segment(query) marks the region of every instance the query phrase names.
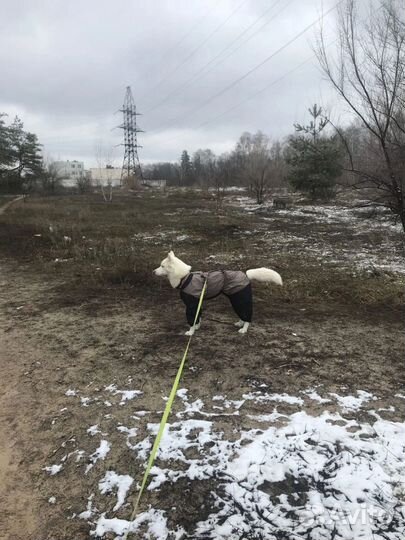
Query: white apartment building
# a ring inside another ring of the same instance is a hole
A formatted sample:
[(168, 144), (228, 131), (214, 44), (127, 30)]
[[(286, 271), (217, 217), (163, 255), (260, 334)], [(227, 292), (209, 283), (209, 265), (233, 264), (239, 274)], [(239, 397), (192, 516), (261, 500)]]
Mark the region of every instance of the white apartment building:
[(120, 186), (121, 178), (121, 168), (107, 167), (103, 167), (90, 168), (90, 176), (91, 182), (93, 186), (101, 185), (105, 186), (108, 185), (116, 186)]
[(56, 170), (58, 174), (61, 179), (62, 184), (67, 187), (75, 187), (77, 184), (77, 180), (85, 176), (84, 163), (76, 160), (71, 161), (67, 160), (68, 161), (56, 161), (51, 164)]

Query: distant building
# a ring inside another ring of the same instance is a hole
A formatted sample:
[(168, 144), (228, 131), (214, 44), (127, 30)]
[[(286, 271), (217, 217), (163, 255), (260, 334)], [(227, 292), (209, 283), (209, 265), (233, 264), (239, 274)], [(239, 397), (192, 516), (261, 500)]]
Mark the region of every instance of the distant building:
[(91, 181), (94, 186), (101, 185), (105, 185), (120, 186), (121, 178), (121, 168), (115, 168), (110, 166), (106, 166), (105, 168), (100, 167), (94, 168), (90, 168), (90, 177)]
[(145, 179), (142, 181), (142, 185), (153, 188), (164, 189), (165, 189), (166, 185), (166, 179)]
[(85, 176), (84, 163), (76, 160), (70, 161), (56, 161), (51, 164), (57, 171), (58, 175), (61, 179), (62, 184), (67, 187), (73, 187), (77, 185), (77, 181)]

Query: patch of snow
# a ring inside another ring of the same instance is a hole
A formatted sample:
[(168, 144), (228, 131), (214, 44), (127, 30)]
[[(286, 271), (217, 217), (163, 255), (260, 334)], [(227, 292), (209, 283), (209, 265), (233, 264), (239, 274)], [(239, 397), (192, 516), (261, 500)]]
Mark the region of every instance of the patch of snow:
[(77, 454), (76, 457), (75, 461), (78, 462), (83, 458), (85, 454), (84, 450), (77, 450), (76, 453)]
[(352, 396), (341, 396), (335, 393), (329, 393), (329, 395), (335, 397), (338, 402), (342, 407), (343, 412), (351, 411), (355, 411), (361, 408), (363, 404), (368, 402), (368, 401), (377, 399), (373, 395), (365, 391), (357, 390), (358, 397)]
[(93, 511), (92, 506), (92, 502), (94, 497), (94, 493), (92, 493), (88, 499), (87, 507), (86, 511), (84, 511), (79, 514), (78, 513), (78, 518), (81, 519), (89, 520), (92, 516), (95, 509)]
[[(322, 258), (322, 264), (338, 265), (347, 268), (353, 268), (362, 273), (366, 272), (372, 275), (378, 272), (392, 272), (405, 275), (405, 260), (403, 247), (401, 239), (402, 233), (400, 223), (394, 224), (390, 213), (380, 209), (376, 208), (376, 216), (372, 219), (365, 219), (362, 213), (362, 209), (350, 206), (328, 205), (316, 205), (294, 206), (286, 210), (275, 210), (270, 204), (258, 205), (250, 197), (234, 197), (231, 202), (241, 207), (244, 211), (257, 213), (263, 223), (284, 220), (290, 225), (296, 226), (297, 232), (302, 228), (302, 224), (308, 225), (305, 235), (292, 234), (279, 229), (276, 236), (273, 231), (269, 232), (264, 229), (258, 232), (261, 241), (270, 242), (272, 249), (290, 250), (288, 249), (300, 250), (319, 259)], [(344, 236), (342, 228), (346, 229), (354, 240), (349, 242)], [(310, 228), (312, 224), (328, 226), (323, 229), (318, 226), (312, 234)], [(378, 239), (374, 240), (372, 236), (374, 232), (378, 234)], [(366, 208), (363, 212), (369, 212), (370, 208)], [(344, 240), (338, 241), (343, 234)]]
[(243, 397), (246, 400), (252, 400), (258, 403), (262, 403), (271, 401), (284, 402), (290, 404), (299, 405), (303, 405), (304, 402), (302, 398), (301, 398), (284, 393), (282, 394), (272, 394), (257, 392), (253, 392), (248, 394), (244, 394)]
[(62, 470), (63, 466), (62, 464), (57, 464), (59, 465), (54, 464), (56, 465), (48, 466), (44, 467), (43, 470), (44, 470), (50, 474), (52, 476), (57, 474)]
[(212, 401), (218, 401), (225, 400), (225, 397), (221, 395), (216, 395), (212, 397)]
[(272, 412), (274, 413), (267, 414), (257, 415), (248, 414), (247, 417), (257, 422), (263, 422), (269, 424), (274, 422), (282, 418), (285, 419), (289, 418), (285, 415), (281, 414), (276, 411)]
[(117, 393), (121, 394), (121, 400), (120, 404), (122, 404), (127, 401), (139, 396), (143, 394), (143, 392), (138, 390), (131, 390), (127, 391), (123, 390), (118, 390)]
[(98, 428), (98, 424), (91, 426), (87, 429), (87, 433), (92, 436), (96, 435), (97, 433), (101, 433), (101, 432)]
[[(212, 401), (219, 408), (239, 412), (242, 403), (245, 414), (228, 439), (212, 418), (198, 419), (188, 417), (193, 415), (214, 416), (199, 398), (192, 401), (186, 389), (181, 389), (178, 394), (182, 408), (177, 421), (166, 424), (157, 457), (150, 474), (149, 491), (159, 489), (166, 483), (169, 487), (182, 478), (190, 482), (210, 480), (213, 486), (210, 498), (210, 514), (187, 532), (190, 537), (238, 540), (245, 537), (260, 538), (310, 538), (314, 540), (336, 540), (371, 539), (402, 540), (401, 528), (405, 527), (404, 486), (401, 482), (405, 473), (405, 423), (385, 421), (373, 410), (374, 422), (361, 424), (352, 414), (377, 398), (361, 389), (354, 396), (329, 393), (330, 399), (322, 398), (313, 387), (302, 392), (303, 397), (321, 403), (334, 402), (346, 415), (325, 411), (316, 417), (303, 410), (289, 414), (279, 414), (276, 409), (266, 415), (266, 405), (270, 403), (287, 403), (301, 407), (305, 404), (302, 398), (287, 394), (272, 394), (263, 387), (262, 391), (244, 395), (242, 400), (229, 400), (223, 395), (213, 396)], [(127, 529), (136, 536), (142, 532), (142, 537), (159, 540), (184, 538), (185, 532), (182, 528), (171, 530), (166, 513), (158, 508), (150, 508), (131, 521), (110, 517), (105, 513), (92, 513), (93, 535), (101, 537), (108, 534), (122, 536)], [(135, 458), (146, 464), (159, 427), (157, 423), (146, 423), (147, 435), (138, 427), (117, 426), (118, 430), (131, 438), (130, 448)], [(111, 492), (117, 493), (117, 500), (105, 506), (117, 510), (123, 505), (133, 481), (131, 476), (108, 471), (99, 482), (100, 491), (106, 495)], [(253, 422), (260, 422), (260, 429), (245, 429)], [(252, 414), (250, 409), (257, 410), (258, 403), (265, 414)]]
[(187, 395), (188, 391), (188, 389), (179, 389), (176, 394), (178, 397), (184, 401), (187, 401), (188, 399)]
[(110, 443), (106, 440), (101, 440), (99, 446), (94, 453), (89, 456), (91, 463), (88, 464), (85, 471), (86, 474), (94, 465), (97, 461), (101, 459), (104, 460), (109, 451), (110, 451), (111, 447)]
[[(168, 538), (167, 519), (164, 515), (164, 512), (160, 510), (151, 509), (136, 517), (134, 521), (130, 522), (126, 520), (117, 518), (107, 519), (104, 514), (100, 517), (96, 523), (96, 527), (92, 533), (97, 537), (101, 537), (108, 533), (112, 533), (118, 536), (123, 536), (126, 531), (133, 533), (137, 532), (142, 525), (146, 525), (147, 529), (144, 534), (143, 538), (161, 540)], [(172, 539), (175, 540), (182, 538), (179, 534), (184, 535), (184, 531), (182, 528)]]
[(133, 399), (143, 394), (143, 392), (138, 390), (118, 390), (115, 384), (112, 384), (106, 387), (105, 386), (105, 390), (110, 392), (114, 395), (120, 394), (121, 398), (120, 405), (124, 404), (125, 402)]
[(204, 402), (200, 399), (198, 399), (191, 403), (187, 402), (184, 403), (185, 407), (184, 411), (177, 413), (178, 417), (186, 415), (191, 415), (195, 413), (201, 413), (204, 406)]
[(137, 435), (138, 429), (139, 428), (130, 428), (123, 426), (119, 426), (118, 425), (117, 430), (123, 433), (126, 433), (128, 438), (134, 437)]
[(309, 389), (303, 392), (303, 393), (309, 398), (314, 401), (316, 401), (320, 403), (329, 403), (333, 400), (327, 398), (323, 398), (313, 389)]
[(116, 511), (124, 504), (127, 493), (131, 486), (133, 482), (133, 478), (128, 475), (119, 475), (113, 471), (107, 471), (103, 479), (99, 483), (99, 489), (102, 494), (108, 493), (112, 491), (116, 488), (117, 490), (117, 502), (112, 511)]
[(141, 411), (136, 411), (136, 413), (133, 417), (133, 418), (138, 419), (140, 419), (137, 417), (141, 417), (145, 416), (151, 412), (144, 410), (139, 410)]

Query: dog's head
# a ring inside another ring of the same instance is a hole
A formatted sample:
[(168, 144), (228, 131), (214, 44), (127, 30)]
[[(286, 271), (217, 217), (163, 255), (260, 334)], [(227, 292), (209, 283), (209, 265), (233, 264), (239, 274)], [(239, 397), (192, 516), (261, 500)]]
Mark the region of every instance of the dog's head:
[(154, 274), (158, 276), (167, 276), (172, 286), (175, 287), (179, 284), (180, 280), (188, 274), (192, 267), (188, 265), (175, 256), (174, 252), (170, 251), (165, 259), (161, 262), (160, 266), (153, 271)]
[(173, 251), (170, 251), (165, 259), (163, 259), (159, 267), (153, 270), (153, 273), (158, 276), (167, 276), (172, 272), (173, 272), (175, 264), (175, 258), (176, 258)]

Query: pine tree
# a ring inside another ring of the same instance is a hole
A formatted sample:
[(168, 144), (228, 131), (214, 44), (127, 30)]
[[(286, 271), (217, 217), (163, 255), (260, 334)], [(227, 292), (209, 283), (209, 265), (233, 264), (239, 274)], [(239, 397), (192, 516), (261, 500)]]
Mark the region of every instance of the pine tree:
[(2, 183), (5, 188), (13, 191), (20, 190), (24, 182), (27, 186), (34, 180), (40, 176), (43, 170), (42, 164), (41, 147), (35, 134), (24, 131), (22, 121), (16, 116), (12, 124), (7, 128), (2, 121), (0, 124), (0, 170), (3, 181)]
[(193, 183), (192, 166), (191, 159), (186, 149), (182, 153), (180, 163), (180, 167), (181, 185), (190, 185)]
[(0, 113), (0, 177), (7, 172), (13, 163), (13, 157), (12, 146), (10, 136), (10, 129), (6, 125), (3, 119), (7, 114)]
[(294, 189), (308, 195), (312, 200), (321, 199), (327, 200), (335, 196), (336, 180), (340, 175), (342, 170), (341, 156), (341, 149), (335, 136), (329, 137), (322, 133), (328, 124), (328, 119), (323, 116), (322, 109), (315, 104), (309, 111), (311, 118), (310, 123), (306, 126), (299, 124), (294, 125), (297, 135), (290, 137), (286, 155), (286, 160), (290, 167), (288, 179)]

